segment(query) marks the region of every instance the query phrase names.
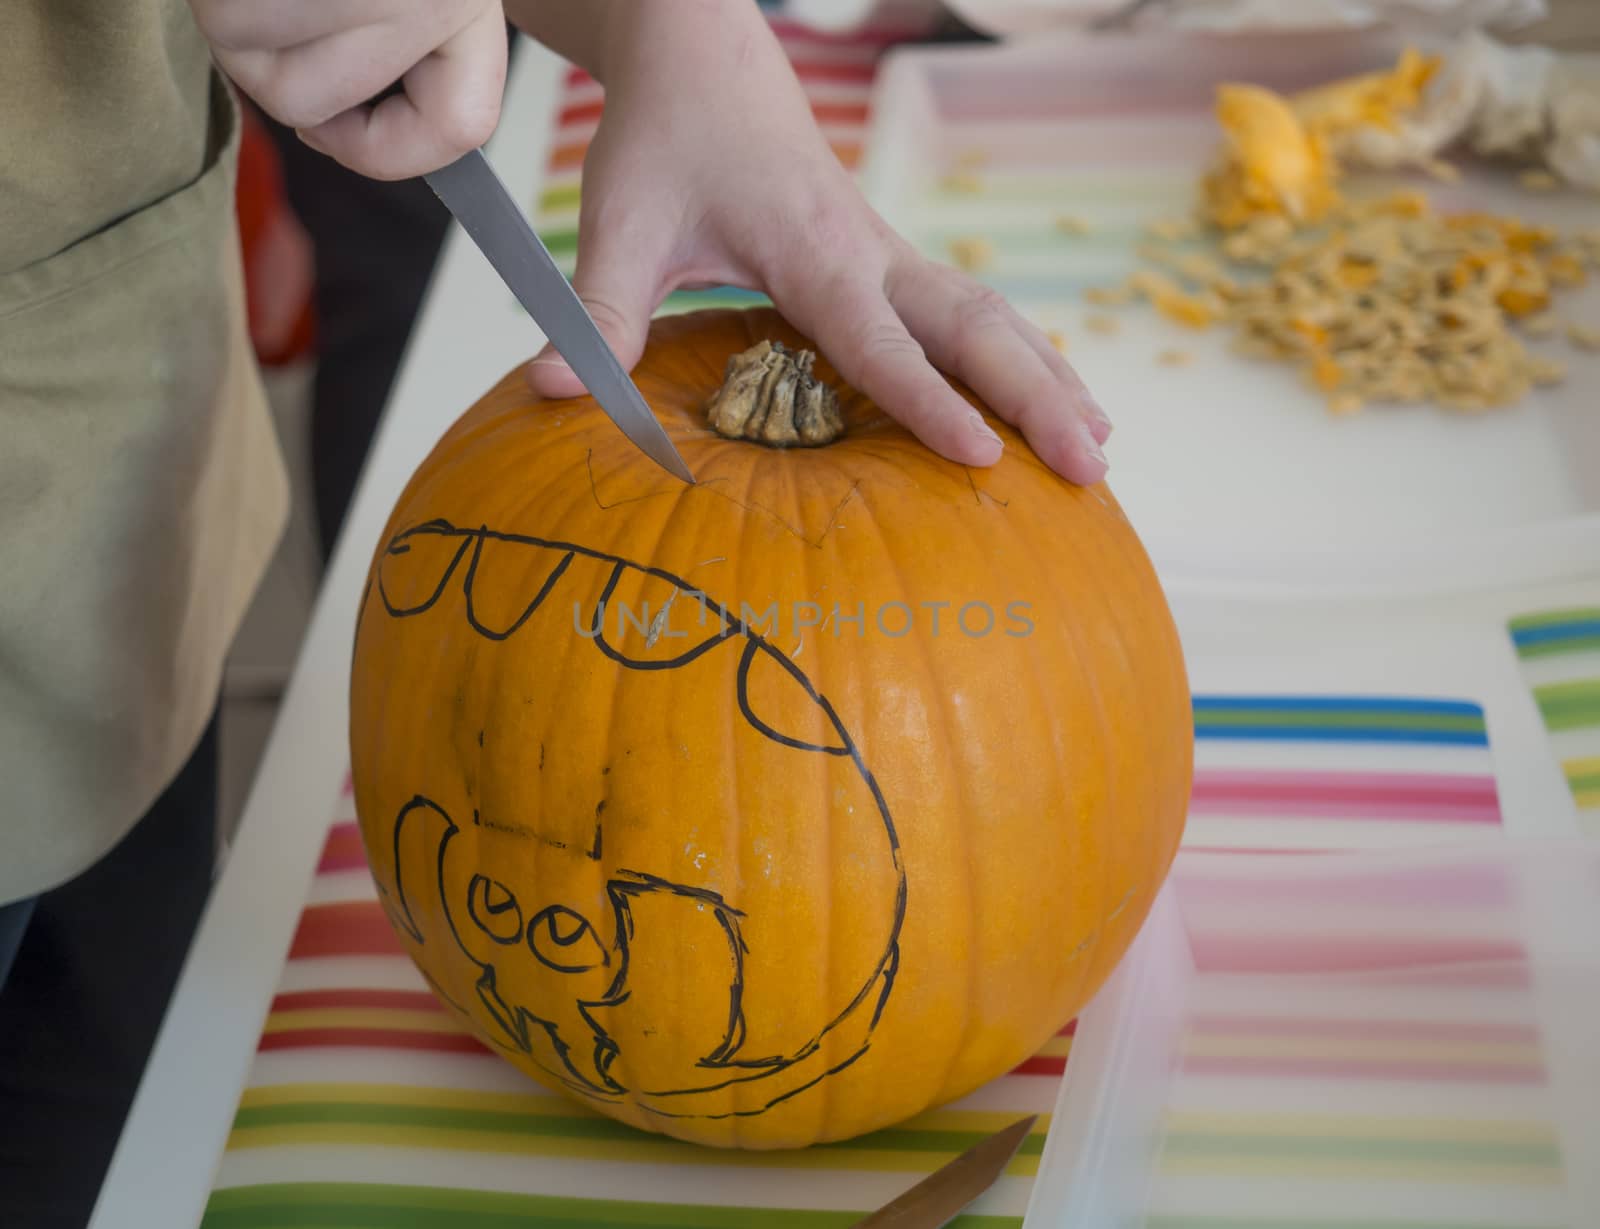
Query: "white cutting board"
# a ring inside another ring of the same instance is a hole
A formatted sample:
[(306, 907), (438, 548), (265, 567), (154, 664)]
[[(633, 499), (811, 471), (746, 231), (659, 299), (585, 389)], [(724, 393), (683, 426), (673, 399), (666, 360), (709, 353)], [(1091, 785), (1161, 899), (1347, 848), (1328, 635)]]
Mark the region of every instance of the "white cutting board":
[[(979, 274), (1038, 321), (1068, 334), (1069, 356), (1113, 419), (1110, 483), (1170, 584), (1291, 593), (1447, 589), (1562, 579), (1600, 570), (1600, 358), (1558, 340), (1535, 344), (1570, 365), (1566, 385), (1536, 392), (1518, 407), (1470, 416), (1429, 407), (1375, 408), (1352, 418), (1334, 418), (1293, 369), (1232, 356), (1225, 329), (1191, 333), (1141, 310), (1120, 309), (1121, 332), (1111, 337), (1085, 331), (1084, 287), (1115, 281), (1140, 264), (1133, 250), (1147, 221), (1183, 213), (1221, 136), (1210, 111), (1215, 82), (1250, 79), (1283, 89), (1392, 62), (1394, 47), (1378, 34), (1225, 37), (1147, 35), (1056, 38), (999, 47), (907, 48), (894, 52), (879, 75), (862, 183), (874, 206), (930, 255), (946, 260), (949, 239), (978, 235), (994, 243), (994, 262)], [(1439, 203), (1509, 212), (1563, 229), (1600, 226), (1600, 199), (1572, 192), (1531, 194), (1510, 171), (1471, 171), (1458, 188), (1420, 181)], [(1593, 285), (1559, 299), (1558, 315), (1600, 325), (1600, 289)], [(984, 154), (976, 194), (940, 186), (967, 154)], [(1088, 220), (1094, 233), (1074, 239), (1053, 226), (1060, 213)], [(1156, 356), (1172, 347), (1190, 354), (1184, 367), (1164, 367)]]

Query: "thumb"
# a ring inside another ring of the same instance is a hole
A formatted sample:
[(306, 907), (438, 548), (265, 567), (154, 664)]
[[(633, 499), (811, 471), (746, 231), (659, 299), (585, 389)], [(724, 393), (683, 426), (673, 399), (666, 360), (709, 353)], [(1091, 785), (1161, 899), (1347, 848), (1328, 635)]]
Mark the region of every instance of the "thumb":
[[(658, 280), (653, 263), (647, 260), (616, 260), (603, 255), (587, 261), (580, 246), (579, 263), (571, 283), (601, 333), (625, 370), (631, 370), (644, 352), (651, 317), (662, 299), (656, 290)], [(549, 399), (585, 396), (588, 390), (554, 346), (548, 343), (527, 366), (527, 379), (534, 392)]]

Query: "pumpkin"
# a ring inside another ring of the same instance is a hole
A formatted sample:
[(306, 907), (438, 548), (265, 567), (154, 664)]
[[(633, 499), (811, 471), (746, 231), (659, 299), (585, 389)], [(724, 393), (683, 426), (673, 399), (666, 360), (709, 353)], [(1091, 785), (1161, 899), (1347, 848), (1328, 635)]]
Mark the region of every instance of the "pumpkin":
[(388, 915), (414, 962), (466, 1029), (535, 1079), (636, 1127), (719, 1147), (791, 1148), (868, 1133), (964, 1094), (1033, 1055), (1083, 1007), (1127, 949), (1165, 877), (1181, 836), (1192, 767), (1192, 725), (1183, 661), (1168, 607), (1135, 532), (1105, 487), (1077, 488), (1050, 472), (1004, 422), (988, 419), (1009, 446), (997, 466), (975, 472), (938, 456), (841, 379), (773, 310), (753, 308), (659, 318), (633, 377), (697, 478), (686, 485), (645, 459), (588, 398), (538, 403), (514, 371), (453, 424), (402, 491), (372, 562), (354, 643), (350, 728), (355, 803), (372, 873)]

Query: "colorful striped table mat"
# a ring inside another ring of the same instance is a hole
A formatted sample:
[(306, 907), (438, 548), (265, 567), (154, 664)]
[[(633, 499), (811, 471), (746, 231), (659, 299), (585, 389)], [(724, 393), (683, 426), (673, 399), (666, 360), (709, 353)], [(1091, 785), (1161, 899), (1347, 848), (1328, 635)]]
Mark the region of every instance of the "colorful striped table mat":
[(1483, 708), (1461, 699), (1342, 695), (1301, 696), (1207, 695), (1195, 699), (1196, 769), (1185, 846), (1194, 850), (1312, 851), (1431, 844), (1500, 834), (1501, 814)]
[(1022, 1221), (1071, 1041), (1071, 1025), (1032, 1059), (961, 1101), (850, 1143), (792, 1152), (740, 1153), (704, 1149), (635, 1130), (543, 1089), (464, 1032), (439, 1004), (399, 945), (374, 893), (347, 790), (328, 835), (248, 1077), (203, 1220), (204, 1229), (330, 1229), (335, 1226), (468, 1228), (520, 1224), (579, 1227), (768, 1225), (806, 1229), (847, 1226), (993, 1131), (1028, 1113), (1040, 1114), (1039, 1124), (994, 1188), (956, 1224), (966, 1229), (1015, 1229)]
[[(899, 28), (875, 27), (835, 36), (816, 32), (778, 18), (770, 20), (799, 78), (815, 118), (834, 153), (846, 167), (854, 169), (861, 157), (869, 120), (869, 101), (879, 59), (904, 36)], [(583, 70), (569, 70), (556, 106), (554, 134), (533, 216), (534, 227), (569, 277), (576, 264), (583, 159), (598, 125), (603, 105), (603, 87)], [(667, 313), (721, 306), (745, 306), (766, 301), (764, 295), (728, 287), (707, 290), (675, 292), (660, 309)]]
[(1589, 835), (1600, 836), (1600, 607), (1584, 607), (1525, 614), (1510, 620), (1509, 631), (1522, 671), (1540, 711), (1552, 748), (1572, 795), (1582, 829)]
[(1496, 864), (1403, 866), (1386, 873), (1323, 873), (1324, 859), (1307, 859), (1267, 881), (1242, 859), (1181, 859), (1177, 874), (1196, 963), (1177, 1077), (1171, 1089), (1148, 1229), (1527, 1229), (1570, 1225), (1556, 1086), (1540, 1022), (1537, 981), (1523, 943), (1517, 886)]
[[(1072, 1040), (1070, 1025), (1040, 1053), (964, 1100), (850, 1144), (787, 1154), (732, 1154), (702, 1149), (634, 1131), (538, 1087), (458, 1028), (401, 950), (377, 901), (347, 791), (337, 808), (247, 1080), (206, 1213), (205, 1229), (251, 1226), (496, 1226), (519, 1222), (584, 1226), (705, 1225), (845, 1226), (1020, 1113), (1040, 1113), (1040, 1125), (996, 1187), (958, 1225), (1020, 1227)], [(1442, 829), (1472, 831), (1499, 824), (1481, 709), (1461, 701), (1349, 696), (1202, 696), (1195, 700), (1198, 760), (1192, 841), (1255, 849), (1366, 848)], [(1319, 1064), (1340, 1077), (1378, 1065), (1403, 1069), (1405, 1055), (1443, 1044), (1439, 1061), (1489, 1063), (1486, 1055), (1514, 1052), (1516, 1039), (1415, 1034), (1397, 1026), (1375, 1042), (1236, 1013), (1218, 1016), (1195, 1041), (1195, 1061), (1219, 1076), (1298, 1080)], [(1254, 947), (1255, 968), (1302, 960), (1319, 945), (1304, 935)], [(1367, 908), (1384, 900), (1385, 884), (1372, 884)], [(1236, 958), (1250, 946), (1235, 938)]]

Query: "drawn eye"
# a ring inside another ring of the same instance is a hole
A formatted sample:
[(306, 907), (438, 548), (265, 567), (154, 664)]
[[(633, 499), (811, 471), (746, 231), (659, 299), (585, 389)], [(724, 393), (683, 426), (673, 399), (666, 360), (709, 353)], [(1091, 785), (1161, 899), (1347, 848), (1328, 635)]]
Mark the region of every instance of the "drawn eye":
[(468, 894), (468, 911), (471, 921), (495, 942), (504, 945), (516, 944), (521, 937), (523, 925), (522, 911), (514, 895), (505, 885), (481, 875), (475, 875), (469, 883)]
[(560, 905), (552, 905), (540, 911), (529, 923), (527, 934), (529, 946), (535, 956), (546, 966), (563, 973), (579, 973), (606, 965), (609, 961), (608, 955), (590, 923), (580, 913)]

